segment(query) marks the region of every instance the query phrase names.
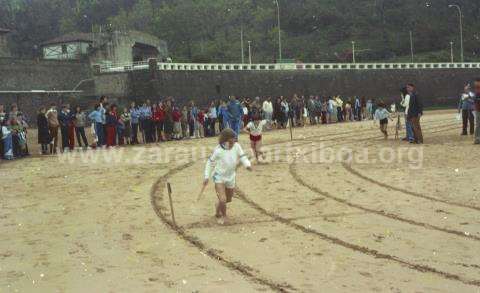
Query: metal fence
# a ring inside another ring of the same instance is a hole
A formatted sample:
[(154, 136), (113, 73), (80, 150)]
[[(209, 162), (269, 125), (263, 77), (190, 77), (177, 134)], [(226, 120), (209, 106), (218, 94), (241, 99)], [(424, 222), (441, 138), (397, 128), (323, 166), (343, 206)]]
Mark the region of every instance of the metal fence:
[[(426, 69), (480, 69), (480, 63), (298, 63), (276, 64), (224, 64), (190, 63), (157, 63), (157, 70), (164, 71), (286, 71), (284, 70), (295, 71), (322, 70), (377, 70)], [(149, 69), (149, 61), (142, 61), (142, 62), (115, 64), (98, 64), (101, 73), (125, 72), (137, 70), (145, 70)]]

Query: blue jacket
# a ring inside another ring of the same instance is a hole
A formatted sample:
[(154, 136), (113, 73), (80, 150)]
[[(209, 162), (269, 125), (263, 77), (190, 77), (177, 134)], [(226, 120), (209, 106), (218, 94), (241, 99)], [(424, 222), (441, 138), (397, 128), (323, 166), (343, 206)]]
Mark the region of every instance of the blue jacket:
[(102, 119), (101, 123), (104, 124), (106, 123), (106, 109), (102, 106), (101, 106), (98, 111), (99, 111), (99, 112), (101, 115), (101, 121)]
[(194, 121), (196, 121), (198, 116), (198, 112), (199, 112), (197, 107), (193, 106), (190, 110), (190, 119)]
[(88, 118), (92, 121), (96, 123), (103, 123), (103, 117), (102, 111), (98, 110), (93, 110), (88, 116)]
[(227, 108), (229, 119), (237, 120), (241, 120), (241, 119), (243, 115), (243, 110), (241, 104), (236, 100), (234, 100), (229, 102)]
[(150, 107), (148, 106), (141, 106), (139, 110), (140, 114), (140, 118), (141, 120), (145, 120), (151, 118), (152, 116), (152, 111)]
[(130, 109), (131, 119), (131, 123), (134, 124), (139, 124), (139, 120), (141, 115), (140, 110), (137, 108), (132, 108), (134, 109)]
[(228, 107), (222, 106), (220, 106), (218, 112), (220, 118), (221, 116), (223, 120), (229, 120), (230, 118), (227, 108)]

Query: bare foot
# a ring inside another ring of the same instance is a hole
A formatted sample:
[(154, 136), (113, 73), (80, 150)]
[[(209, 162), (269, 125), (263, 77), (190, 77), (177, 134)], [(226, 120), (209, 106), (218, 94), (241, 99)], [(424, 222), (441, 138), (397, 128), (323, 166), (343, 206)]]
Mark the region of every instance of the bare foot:
[(221, 225), (225, 225), (225, 221), (226, 222), (224, 217), (219, 217), (221, 218), (217, 218), (217, 224)]

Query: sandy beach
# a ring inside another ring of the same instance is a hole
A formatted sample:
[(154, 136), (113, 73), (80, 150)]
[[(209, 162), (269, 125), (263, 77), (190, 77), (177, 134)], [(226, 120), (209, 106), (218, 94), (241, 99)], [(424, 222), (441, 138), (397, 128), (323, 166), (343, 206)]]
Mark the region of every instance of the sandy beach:
[[(216, 144), (216, 138), (101, 150), (78, 151), (58, 156), (39, 156), (34, 131), (29, 132), (32, 157), (10, 162), (0, 161), (1, 212), (0, 217), (0, 292), (480, 292), (480, 213), (479, 150), (471, 137), (460, 137), (461, 126), (451, 111), (426, 112), (423, 121), (425, 145), (412, 145), (390, 138), (386, 141), (371, 121), (296, 128), (291, 142), (289, 130), (266, 132), (263, 138), (268, 162), (254, 165), (253, 172), (238, 168), (236, 197), (229, 207), (229, 222), (223, 226), (217, 225), (213, 216), (216, 197), (211, 183), (208, 187), (203, 200), (195, 202), (201, 187), (205, 159)], [(166, 184), (171, 183), (176, 225), (172, 219)], [(250, 154), (248, 137), (243, 134), (239, 141)]]

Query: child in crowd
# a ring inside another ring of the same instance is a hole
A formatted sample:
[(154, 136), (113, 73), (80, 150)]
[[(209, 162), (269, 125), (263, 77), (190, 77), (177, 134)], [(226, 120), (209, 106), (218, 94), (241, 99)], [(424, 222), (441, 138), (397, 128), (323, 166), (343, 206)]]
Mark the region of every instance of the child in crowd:
[(182, 138), (189, 138), (188, 131), (188, 110), (187, 106), (183, 106), (181, 113), (181, 120)]
[(92, 122), (92, 134), (94, 138), (94, 142), (91, 147), (94, 148), (103, 146), (104, 136), (104, 129), (102, 120), (103, 120), (102, 116), (102, 112), (98, 103), (95, 107), (94, 111), (90, 112), (89, 116), (88, 117)]
[(77, 106), (75, 111), (74, 120), (75, 130), (77, 141), (79, 147), (82, 148), (82, 141), (85, 149), (89, 146), (85, 131), (85, 129), (87, 122), (87, 118), (86, 113), (80, 108), (82, 107)]
[(117, 109), (116, 105), (111, 105), (110, 110), (106, 115), (106, 143), (107, 147), (112, 147), (116, 145), (116, 139), (118, 119), (117, 113)]
[(130, 145), (132, 141), (131, 140), (132, 134), (131, 115), (131, 114), (128, 108), (124, 108), (123, 112), (120, 118), (121, 123), (124, 125), (123, 135), (121, 139), (122, 144), (124, 143)]
[(156, 131), (156, 141), (158, 142), (165, 141), (164, 127), (165, 123), (165, 111), (164, 109), (165, 107), (162, 102), (159, 102), (157, 108), (156, 106), (153, 110), (153, 119)]
[(28, 126), (24, 120), (22, 115), (19, 111), (15, 118), (12, 118), (10, 122), (10, 128), (12, 132), (13, 146), (13, 153), (14, 157), (21, 157), (29, 155), (27, 141), (27, 128)]
[(62, 143), (61, 148), (61, 152), (65, 152), (66, 151), (70, 148), (69, 143), (69, 129), (72, 118), (71, 114), (70, 113), (69, 105), (63, 105), (61, 110), (58, 114), (58, 119), (60, 126)]
[(375, 111), (374, 118), (374, 123), (378, 120), (380, 124), (380, 130), (384, 135), (385, 139), (388, 139), (388, 130), (387, 132), (388, 126), (388, 122), (389, 118), (392, 122), (393, 120), (390, 116), (390, 114), (386, 108), (386, 106), (383, 102), (379, 102), (377, 110)]
[(165, 140), (169, 141), (173, 138), (172, 137), (174, 130), (173, 111), (173, 105), (171, 100), (167, 100), (164, 105), (165, 118), (164, 129), (165, 136)]
[(194, 136), (201, 138), (205, 137), (204, 136), (204, 128), (205, 118), (205, 114), (203, 110), (200, 110), (198, 113), (197, 120), (198, 124), (198, 128), (194, 130), (198, 131), (198, 136), (196, 135)]
[(50, 148), (50, 154), (56, 154), (57, 152), (58, 140), (58, 130), (59, 126), (58, 113), (56, 109), (56, 105), (55, 104), (51, 104), (50, 108), (46, 113), (46, 115), (48, 122), (49, 133), (51, 137)]
[(174, 107), (172, 114), (173, 124), (174, 122), (173, 131), (173, 138), (179, 140), (177, 139), (181, 139), (182, 131), (181, 119), (182, 115), (178, 107)]
[(41, 154), (44, 155), (48, 154), (48, 146), (50, 143), (52, 139), (49, 132), (48, 121), (46, 115), (46, 107), (41, 107), (38, 113), (37, 120), (38, 138), (38, 142), (41, 146)]
[(251, 172), (251, 164), (241, 147), (240, 144), (236, 143), (236, 133), (230, 129), (225, 129), (220, 133), (219, 140), (219, 144), (215, 149), (213, 153), (207, 161), (204, 174), (204, 186), (207, 186), (211, 175), (211, 170), (214, 165), (213, 180), (215, 184), (215, 189), (217, 194), (218, 200), (216, 207), (216, 218), (218, 219), (218, 223), (222, 225), (224, 224), (227, 216), (227, 203), (231, 202), (234, 194), (236, 175), (236, 170), (239, 160)]
[(117, 119), (118, 117), (116, 128), (116, 139), (119, 146), (123, 146), (125, 143), (125, 130), (126, 126), (124, 121), (122, 120), (122, 116), (117, 114)]
[(204, 113), (204, 118), (203, 129), (204, 137), (209, 137), (210, 135), (209, 127), (210, 125), (209, 111), (208, 113), (209, 109), (207, 108), (205, 108)]
[(349, 99), (345, 104), (344, 107), (345, 117), (345, 121), (353, 121), (352, 116), (352, 105)]
[(139, 123), (139, 119), (140, 115), (138, 107), (137, 107), (135, 102), (132, 102), (129, 109), (129, 113), (131, 118), (131, 135), (130, 140), (131, 138), (131, 144), (138, 144), (138, 137)]
[(267, 123), (267, 121), (265, 120), (261, 120), (259, 115), (255, 115), (255, 117), (253, 117), (253, 121), (249, 122), (245, 128), (244, 129), (250, 136), (251, 147), (256, 159), (257, 163), (259, 162), (259, 157), (261, 156), (263, 160), (264, 158), (264, 154), (261, 149), (262, 147), (262, 133), (264, 128)]

